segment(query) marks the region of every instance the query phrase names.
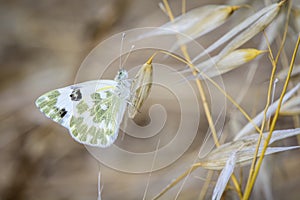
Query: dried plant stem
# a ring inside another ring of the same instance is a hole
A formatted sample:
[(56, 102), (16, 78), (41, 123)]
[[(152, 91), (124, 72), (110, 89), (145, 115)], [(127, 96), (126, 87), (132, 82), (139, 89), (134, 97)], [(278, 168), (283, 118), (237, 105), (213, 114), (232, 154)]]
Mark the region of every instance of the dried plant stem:
[[(296, 111), (285, 111), (281, 112), (283, 111), (280, 112), (280, 116), (290, 116), (294, 117), (300, 115), (300, 111), (298, 110)], [(294, 123), (295, 127), (299, 127), (299, 124), (295, 124)]]
[[(211, 130), (214, 142), (217, 147), (220, 146), (218, 139), (217, 134), (212, 118), (208, 105), (203, 87), (200, 80), (198, 79), (196, 79), (196, 83), (199, 91), (200, 97), (201, 97), (204, 109), (209, 125), (210, 129)], [(232, 176), (232, 180), (236, 189), (237, 192), (241, 199), (242, 195), (242, 194), (240, 186), (234, 174)], [(171, 10), (167, 0), (163, 0), (165, 7), (171, 21), (175, 20)], [(185, 45), (181, 45), (181, 50), (186, 60), (190, 63), (191, 63), (191, 61), (190, 56), (189, 56)], [(189, 66), (191, 69), (194, 76), (197, 77), (197, 73), (198, 74), (193, 65), (189, 65)], [(196, 166), (198, 165), (194, 165), (192, 166)], [(185, 176), (188, 175), (187, 173)], [(180, 178), (182, 176), (181, 174)]]
[[(288, 8), (286, 21), (285, 25), (285, 29), (284, 34), (282, 40), (283, 41), (287, 40), (286, 39), (288, 29), (289, 25), (289, 21), (290, 15), (292, 8), (293, 1), (289, 1), (288, 4), (289, 2)], [(297, 113), (292, 113), (293, 117), (294, 125), (295, 127), (299, 127), (300, 125), (300, 119)], [(284, 55), (285, 61), (284, 63), (287, 63), (286, 59), (286, 55), (284, 49), (283, 50), (283, 45), (281, 45), (278, 53), (276, 57), (276, 60), (278, 60), (280, 55), (281, 50)], [(300, 143), (300, 136), (297, 136), (298, 144)], [(288, 66), (286, 65), (288, 64), (284, 65), (282, 66)], [(283, 42), (280, 43), (283, 44)]]
[[(220, 146), (217, 135), (214, 125), (211, 115), (208, 105), (203, 87), (200, 80), (198, 79), (196, 79), (196, 84), (198, 88), (199, 92), (203, 105), (204, 109), (212, 134), (214, 141), (216, 146)], [(171, 10), (167, 0), (163, 0), (165, 7), (171, 21), (175, 20)], [(185, 45), (181, 45), (181, 47), (180, 47), (183, 54), (188, 63), (191, 63), (191, 61), (190, 57), (188, 53)], [(190, 69), (191, 68), (193, 75), (197, 77), (197, 72), (193, 66), (194, 65), (189, 65)]]
[[(215, 82), (209, 77), (205, 74), (203, 72), (203, 76), (208, 80), (223, 94), (224, 94), (229, 101), (240, 110), (240, 111), (252, 124), (258, 132), (261, 132), (260, 128), (256, 125), (246, 111), (244, 111), (242, 107), (240, 107), (238, 103), (229, 95)], [(162, 51), (159, 51), (155, 52), (151, 58), (152, 58), (158, 53), (160, 53), (168, 55), (178, 60), (179, 61), (184, 63), (191, 67), (193, 67), (193, 65), (183, 58), (176, 56), (169, 52), (160, 50)], [(236, 188), (236, 190), (240, 198), (241, 200), (242, 198), (242, 193), (240, 187), (240, 185), (237, 180), (234, 174), (232, 177), (232, 181), (233, 181)], [(177, 183), (173, 184), (174, 182), (171, 183), (172, 187), (175, 185), (179, 182), (182, 178), (179, 180), (176, 179), (175, 182)], [(164, 192), (164, 193), (171, 188), (171, 187), (167, 186), (162, 192)], [(195, 166), (196, 164), (199, 168), (201, 166), (200, 163), (196, 163)], [(180, 175), (180, 177), (184, 175), (185, 174), (185, 176), (189, 174), (184, 173), (184, 174)], [(190, 167), (193, 168), (193, 167), (194, 166)], [(192, 169), (191, 173), (193, 171)]]
[(182, 0), (182, 14), (185, 14), (186, 12), (186, 0)]
[(271, 102), (271, 96), (273, 83), (276, 70), (277, 66), (274, 60), (270, 46), (269, 42), (267, 42), (268, 47), (270, 51), (270, 55), (272, 66), (273, 66), (270, 78), (268, 90), (266, 106), (265, 106), (263, 118), (261, 126), (259, 133), (258, 141), (257, 142), (255, 151), (249, 172), (247, 183), (246, 185), (249, 185), (253, 174), (255, 169), (255, 165), (257, 160), (257, 156), (259, 152), (260, 145), (262, 138), (264, 128), (267, 116), (267, 112)]
[[(198, 79), (196, 79), (196, 84), (198, 88), (199, 92), (202, 102), (206, 116), (210, 129), (211, 130), (214, 142), (217, 147), (220, 146), (220, 143), (219, 143), (217, 134), (212, 117), (210, 111), (205, 94), (204, 89), (200, 80)], [(188, 55), (187, 54), (185, 46), (183, 47), (182, 45), (181, 49), (185, 55), (185, 57), (186, 59)], [(196, 78), (198, 73), (194, 70), (195, 69), (191, 67), (193, 75), (194, 75)], [(188, 61), (190, 61), (189, 59)]]
[(205, 181), (204, 185), (203, 185), (198, 199), (200, 200), (204, 200), (209, 186), (213, 175), (214, 171), (210, 170), (209, 172), (208, 170), (207, 176), (205, 180)]
[(174, 16), (169, 5), (168, 0), (163, 0), (163, 3), (165, 7), (169, 17), (172, 22), (174, 20)]
[(159, 198), (164, 194), (170, 189), (173, 187), (184, 178), (199, 167), (201, 166), (201, 163), (197, 163), (191, 166), (191, 167), (178, 177), (171, 183), (166, 187), (157, 195), (153, 198), (153, 200), (157, 200)]
[[(200, 80), (198, 79), (196, 79), (196, 83), (199, 91), (200, 97), (201, 97), (204, 109), (212, 134), (214, 141), (216, 146), (220, 146), (217, 135), (212, 118), (208, 105), (203, 87)], [(171, 21), (175, 20), (171, 10), (167, 0), (163, 0), (165, 7)], [(183, 54), (188, 63), (191, 63), (191, 61), (190, 57), (188, 53), (185, 45), (181, 45), (181, 47), (180, 47)], [(193, 75), (197, 77), (197, 73), (198, 74), (193, 65), (189, 65), (190, 69), (191, 68)]]
[[(204, 73), (202, 73), (202, 76), (216, 87), (231, 103), (239, 110), (250, 123), (252, 123), (253, 127), (258, 131), (256, 132), (260, 132), (260, 128), (254, 123), (252, 119), (242, 107), (227, 93), (213, 80), (208, 76)], [(158, 53), (162, 53), (170, 56), (178, 60), (179, 61), (184, 63), (190, 67), (194, 67), (193, 64), (189, 63), (188, 61), (169, 52), (161, 50), (162, 51), (155, 52), (152, 57), (156, 55)]]
[(289, 1), (288, 4), (288, 8), (286, 20), (285, 25), (283, 36), (280, 47), (279, 48), (278, 52), (276, 56), (275, 61), (277, 63), (283, 49), (287, 34), (289, 21), (291, 10), (292, 5), (292, 1)]
[(265, 154), (267, 148), (273, 133), (279, 114), (281, 106), (282, 101), (286, 91), (290, 78), (293, 68), (300, 41), (300, 35), (298, 35), (298, 37), (297, 41), (289, 68), (289, 72), (288, 72), (286, 80), (281, 94), (279, 99), (279, 103), (277, 108), (273, 119), (271, 123), (270, 130), (270, 131), (267, 138), (264, 143), (264, 147), (263, 147), (261, 155), (256, 165), (255, 164), (255, 169), (253, 173), (253, 176), (248, 178), (252, 178), (248, 182), (246, 186), (245, 193), (243, 197), (244, 200), (245, 200), (249, 199), (251, 192), (255, 182)]
[(202, 75), (214, 85), (228, 100), (241, 112), (248, 121), (252, 123), (252, 124), (259, 133), (261, 129), (254, 123), (252, 119), (242, 107), (228, 94), (214, 81), (208, 76), (207, 75), (203, 73)]
[[(247, 182), (246, 187), (246, 191), (252, 179), (255, 169), (255, 165), (257, 160), (257, 156), (258, 154), (261, 141), (263, 133), (266, 120), (266, 117), (269, 106), (271, 102), (271, 96), (272, 90), (275, 88), (272, 88), (277, 67), (277, 63), (281, 52), (283, 48), (286, 38), (287, 28), (289, 27), (285, 26), (285, 29), (282, 41), (278, 52), (275, 59), (274, 59), (273, 55), (269, 42), (267, 42), (267, 44), (270, 54), (271, 62), (273, 67), (270, 78), (269, 86), (268, 90), (267, 101), (264, 111), (264, 115), (261, 127), (259, 133), (260, 133), (259, 136), (255, 151), (251, 165)], [(289, 17), (289, 11), (288, 14), (286, 24), (287, 25)], [(268, 39), (266, 35), (265, 36), (266, 40), (268, 41)], [(281, 105), (281, 101), (278, 105), (280, 106)], [(261, 155), (264, 156), (264, 154)]]

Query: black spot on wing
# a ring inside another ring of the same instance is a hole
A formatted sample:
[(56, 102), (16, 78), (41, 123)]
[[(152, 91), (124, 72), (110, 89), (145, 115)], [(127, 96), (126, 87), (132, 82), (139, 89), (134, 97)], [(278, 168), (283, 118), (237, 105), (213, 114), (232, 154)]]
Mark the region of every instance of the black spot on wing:
[(70, 95), (71, 100), (74, 101), (80, 101), (82, 99), (82, 95), (80, 89), (76, 88), (78, 89), (74, 89)]
[(63, 118), (67, 113), (68, 112), (64, 109), (66, 108), (62, 108), (59, 112), (60, 117)]

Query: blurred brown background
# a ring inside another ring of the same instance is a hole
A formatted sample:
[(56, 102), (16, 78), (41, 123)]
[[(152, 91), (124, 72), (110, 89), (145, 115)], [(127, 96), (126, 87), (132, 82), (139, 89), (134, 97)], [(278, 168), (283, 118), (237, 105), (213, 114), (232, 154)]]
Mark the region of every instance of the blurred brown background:
[[(158, 26), (169, 20), (158, 7), (159, 0), (81, 0), (47, 0), (37, 1), (31, 0), (19, 1), (15, 0), (9, 1), (1, 0), (0, 5), (0, 109), (0, 200), (34, 200), (43, 199), (72, 200), (97, 199), (97, 181), (99, 166), (101, 170), (103, 188), (102, 199), (142, 199), (146, 186), (149, 174), (140, 175), (121, 173), (101, 165), (89, 154), (83, 146), (77, 143), (67, 134), (67, 130), (44, 117), (34, 105), (35, 98), (52, 89), (65, 86), (73, 83), (78, 68), (89, 51), (100, 42), (111, 35), (132, 28), (147, 26)], [(300, 195), (299, 187), (300, 183), (299, 168), (299, 151), (295, 151), (285, 156), (278, 157), (277, 161), (271, 160), (275, 166), (280, 164), (285, 165), (283, 169), (279, 167), (274, 169), (277, 175), (274, 179), (276, 183), (273, 189), (275, 199), (297, 199)], [(180, 160), (168, 168), (153, 173), (147, 198), (148, 200), (186, 168), (180, 167), (187, 157)], [(199, 193), (203, 180), (197, 179), (186, 184), (183, 194), (179, 199), (195, 199)], [(171, 5), (175, 14), (180, 13), (181, 1), (172, 1)], [(188, 9), (206, 3), (215, 3), (200, 1), (188, 1)], [(176, 188), (161, 199), (173, 199), (179, 188)], [(194, 156), (196, 150), (192, 148), (187, 152)], [(199, 170), (195, 175), (204, 173)]]

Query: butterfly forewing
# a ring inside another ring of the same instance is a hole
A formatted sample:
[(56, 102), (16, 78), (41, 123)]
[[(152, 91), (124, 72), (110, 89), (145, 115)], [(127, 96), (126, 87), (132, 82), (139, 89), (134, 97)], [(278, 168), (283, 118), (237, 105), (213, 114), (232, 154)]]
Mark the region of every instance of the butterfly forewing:
[(119, 127), (123, 117), (127, 104), (126, 98), (120, 94), (120, 90), (124, 93), (129, 93), (129, 88), (122, 88), (118, 87), (118, 82), (110, 80), (100, 80), (98, 81), (91, 81), (51, 91), (37, 99), (36, 104), (45, 115), (53, 120), (69, 129), (71, 136), (77, 141), (81, 143), (93, 146), (104, 147), (110, 146), (117, 138)]
[(63, 89), (59, 89), (51, 91), (43, 95), (36, 100), (36, 105), (47, 117), (67, 128), (69, 127), (70, 116), (72, 113), (72, 106), (71, 101), (70, 101), (68, 96), (70, 89), (71, 88), (61, 88)]

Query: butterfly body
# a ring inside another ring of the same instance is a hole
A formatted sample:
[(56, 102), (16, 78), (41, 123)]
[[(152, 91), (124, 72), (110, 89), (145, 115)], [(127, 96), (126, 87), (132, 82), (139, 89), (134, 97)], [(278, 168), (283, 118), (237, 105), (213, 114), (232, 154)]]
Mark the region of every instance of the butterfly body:
[(120, 125), (122, 121), (127, 105), (128, 100), (130, 96), (130, 88), (131, 84), (128, 79), (128, 75), (126, 71), (122, 69), (118, 73), (114, 80), (97, 80), (85, 82), (62, 88), (51, 91), (43, 95), (36, 100), (36, 105), (45, 115), (68, 129), (72, 137), (78, 142), (86, 145), (104, 148), (110, 146), (116, 139), (118, 135)]

